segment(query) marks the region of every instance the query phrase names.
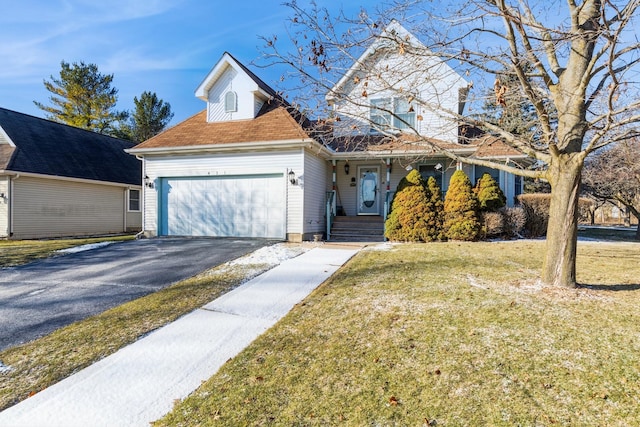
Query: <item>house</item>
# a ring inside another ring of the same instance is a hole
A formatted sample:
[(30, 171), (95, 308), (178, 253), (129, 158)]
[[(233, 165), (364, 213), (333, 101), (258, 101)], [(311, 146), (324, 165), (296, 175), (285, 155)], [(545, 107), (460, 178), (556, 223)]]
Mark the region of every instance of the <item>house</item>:
[[(255, 237), (294, 241), (309, 240), (320, 234), (330, 240), (357, 237), (340, 230), (373, 229), (366, 238), (382, 240), (384, 219), (395, 187), (411, 168), (417, 168), (425, 177), (434, 176), (444, 191), (453, 172), (462, 167), (473, 181), (486, 172), (494, 176), (511, 202), (523, 186), (517, 177), (497, 170), (454, 162), (442, 155), (440, 150), (445, 148), (463, 156), (517, 161), (526, 157), (489, 136), (474, 138), (461, 143), (459, 126), (456, 121), (430, 111), (414, 100), (439, 96), (444, 110), (462, 111), (468, 84), (446, 64), (435, 56), (425, 58), (424, 70), (429, 70), (430, 80), (416, 72), (412, 92), (399, 97), (362, 70), (364, 64), (371, 63), (385, 71), (404, 67), (398, 55), (384, 54), (384, 44), (373, 44), (326, 96), (333, 113), (328, 120), (310, 122), (245, 66), (225, 52), (194, 93), (206, 103), (206, 109), (172, 128), (126, 151), (142, 159), (145, 178), (143, 228), (147, 236), (179, 235)], [(397, 22), (393, 21), (386, 31), (418, 44)], [(405, 132), (405, 128), (418, 129), (420, 136)], [(346, 101), (351, 97), (359, 99), (356, 103)], [(397, 84), (408, 84), (406, 78)]]
[(0, 238), (21, 239), (110, 234), (141, 230), (141, 183), (142, 179), (140, 162), (123, 151), (136, 145), (130, 142), (5, 109), (0, 107)]

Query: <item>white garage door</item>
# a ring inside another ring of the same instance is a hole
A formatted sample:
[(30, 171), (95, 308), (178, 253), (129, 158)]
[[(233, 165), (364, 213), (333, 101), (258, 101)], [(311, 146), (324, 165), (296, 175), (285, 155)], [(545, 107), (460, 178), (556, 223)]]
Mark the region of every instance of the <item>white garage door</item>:
[(161, 180), (160, 191), (160, 220), (159, 235), (238, 237), (285, 238), (285, 185), (283, 173), (273, 175), (182, 178), (165, 178)]

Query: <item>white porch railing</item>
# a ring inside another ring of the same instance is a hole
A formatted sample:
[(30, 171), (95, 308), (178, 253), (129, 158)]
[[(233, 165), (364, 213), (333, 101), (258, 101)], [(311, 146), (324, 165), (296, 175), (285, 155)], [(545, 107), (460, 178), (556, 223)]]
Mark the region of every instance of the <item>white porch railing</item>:
[[(391, 204), (395, 191), (387, 190), (386, 192), (384, 205), (383, 210), (383, 218), (384, 222), (383, 229), (383, 235), (386, 234), (386, 221), (389, 213), (391, 209)], [(385, 241), (387, 240), (385, 236)]]
[(328, 242), (331, 238), (331, 231), (333, 220), (336, 214), (336, 204), (335, 195), (337, 191), (333, 190), (326, 193), (326, 214), (325, 212), (326, 220), (326, 239)]

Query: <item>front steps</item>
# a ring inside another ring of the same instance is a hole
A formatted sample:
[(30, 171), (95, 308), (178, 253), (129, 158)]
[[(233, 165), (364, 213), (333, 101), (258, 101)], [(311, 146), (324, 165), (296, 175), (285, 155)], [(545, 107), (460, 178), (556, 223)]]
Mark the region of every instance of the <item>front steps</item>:
[(331, 235), (329, 241), (336, 242), (380, 242), (384, 241), (384, 222), (382, 216), (335, 216), (331, 230)]

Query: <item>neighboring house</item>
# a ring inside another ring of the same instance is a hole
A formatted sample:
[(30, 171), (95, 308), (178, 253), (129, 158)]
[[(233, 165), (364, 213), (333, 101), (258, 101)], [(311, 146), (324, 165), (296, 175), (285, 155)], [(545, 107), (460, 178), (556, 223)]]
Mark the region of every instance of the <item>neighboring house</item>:
[(138, 160), (123, 151), (135, 145), (130, 142), (5, 109), (0, 108), (0, 238), (21, 239), (110, 234), (141, 230), (141, 166)]
[[(331, 92), (344, 94), (369, 92), (368, 103), (358, 108), (331, 96), (326, 97), (334, 112), (332, 119), (321, 124), (312, 123), (299, 114), (271, 88), (232, 56), (226, 52), (196, 90), (196, 95), (206, 102), (206, 110), (127, 151), (143, 159), (143, 173), (145, 177), (143, 229), (147, 235), (233, 236), (284, 239), (292, 241), (309, 240), (320, 233), (331, 241), (338, 236), (332, 220), (351, 218), (345, 228), (360, 228), (357, 218), (380, 224), (371, 238), (382, 239), (382, 221), (388, 211), (389, 200), (399, 182), (411, 168), (417, 168), (425, 177), (433, 175), (445, 191), (455, 168), (464, 169), (473, 182), (486, 172), (495, 177), (511, 204), (522, 188), (521, 181), (512, 175), (492, 169), (458, 164), (436, 153), (435, 147), (447, 148), (461, 155), (497, 159), (513, 162), (527, 157), (487, 135), (459, 144), (459, 127), (455, 121), (443, 119), (407, 99), (393, 97), (364, 76), (356, 64)], [(443, 108), (462, 112), (467, 83), (447, 65), (435, 57), (425, 58), (432, 80), (419, 76), (412, 93), (425, 99), (438, 95), (444, 99)], [(383, 68), (398, 67), (398, 57), (376, 57), (381, 47), (374, 45), (355, 64), (376, 61)], [(388, 130), (401, 132), (409, 124), (429, 139), (414, 142), (407, 136), (394, 141), (384, 134)], [(386, 31), (405, 31), (395, 20)], [(399, 114), (400, 122), (384, 111), (392, 109)]]

